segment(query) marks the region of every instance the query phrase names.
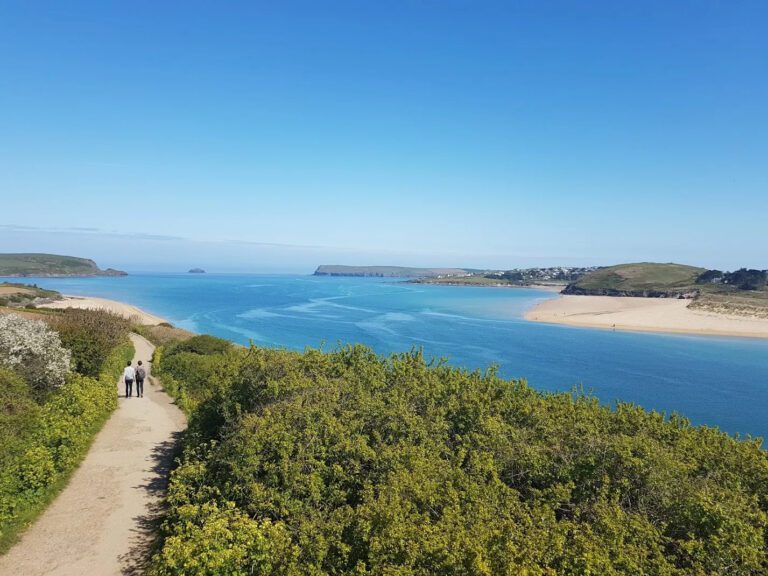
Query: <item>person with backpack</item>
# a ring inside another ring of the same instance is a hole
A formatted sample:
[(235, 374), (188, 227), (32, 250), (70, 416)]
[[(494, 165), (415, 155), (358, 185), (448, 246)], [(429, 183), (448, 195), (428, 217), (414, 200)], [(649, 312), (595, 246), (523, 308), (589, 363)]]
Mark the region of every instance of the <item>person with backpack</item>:
[(146, 376), (146, 372), (141, 360), (139, 360), (138, 365), (135, 371), (137, 397), (143, 397), (143, 389), (144, 381)]
[(130, 360), (127, 364), (124, 370), (123, 374), (123, 378), (125, 386), (125, 397), (128, 398), (132, 396), (132, 385), (136, 375), (135, 371)]

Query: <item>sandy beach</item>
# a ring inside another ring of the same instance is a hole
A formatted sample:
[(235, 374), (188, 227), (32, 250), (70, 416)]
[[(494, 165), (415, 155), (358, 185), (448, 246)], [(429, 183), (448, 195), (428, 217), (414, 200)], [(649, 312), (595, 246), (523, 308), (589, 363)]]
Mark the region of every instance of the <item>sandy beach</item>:
[(679, 299), (565, 295), (555, 299), (544, 301), (526, 313), (525, 318), (530, 321), (619, 330), (762, 338), (768, 338), (768, 319), (754, 317), (725, 315), (688, 309), (691, 300)]
[(101, 309), (109, 311), (129, 319), (137, 319), (141, 324), (155, 325), (166, 322), (166, 320), (158, 316), (149, 313), (135, 306), (117, 301), (94, 297), (66, 296), (62, 299), (45, 305), (46, 308), (72, 308)]

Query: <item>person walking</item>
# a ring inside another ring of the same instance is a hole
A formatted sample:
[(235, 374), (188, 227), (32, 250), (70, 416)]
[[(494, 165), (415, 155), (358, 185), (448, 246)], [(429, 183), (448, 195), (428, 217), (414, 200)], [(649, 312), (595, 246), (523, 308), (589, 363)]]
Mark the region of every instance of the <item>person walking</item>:
[(125, 397), (127, 398), (132, 396), (132, 385), (136, 375), (135, 371), (130, 360), (127, 364), (124, 370), (123, 375), (124, 382), (125, 386)]
[(146, 376), (146, 372), (141, 360), (139, 360), (137, 367), (135, 371), (136, 387), (137, 397), (143, 397), (143, 393), (144, 381)]

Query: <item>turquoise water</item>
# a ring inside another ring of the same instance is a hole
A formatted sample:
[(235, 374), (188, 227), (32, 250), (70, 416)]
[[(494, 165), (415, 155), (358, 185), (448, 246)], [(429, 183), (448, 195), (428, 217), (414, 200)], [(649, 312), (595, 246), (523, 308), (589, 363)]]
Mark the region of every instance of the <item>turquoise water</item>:
[(382, 354), (422, 346), (427, 355), (447, 358), (453, 365), (482, 369), (495, 362), (505, 377), (526, 377), (531, 385), (541, 390), (568, 390), (580, 384), (606, 402), (627, 401), (658, 410), (680, 412), (694, 422), (718, 426), (728, 432), (764, 436), (768, 434), (768, 340), (758, 340), (617, 332), (530, 323), (522, 319), (523, 312), (540, 300), (556, 296), (539, 290), (428, 286), (378, 279), (245, 275), (133, 275), (121, 278), (26, 279), (66, 293), (99, 296), (133, 303), (184, 328), (218, 335), (241, 343), (302, 349), (306, 346), (334, 347), (337, 343), (363, 342)]

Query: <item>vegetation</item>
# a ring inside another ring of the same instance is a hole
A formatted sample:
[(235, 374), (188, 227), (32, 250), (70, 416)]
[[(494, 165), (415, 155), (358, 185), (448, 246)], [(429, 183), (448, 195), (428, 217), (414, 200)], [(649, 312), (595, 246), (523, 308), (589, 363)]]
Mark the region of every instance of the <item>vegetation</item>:
[(194, 333), (175, 327), (168, 323), (164, 322), (158, 325), (154, 325), (134, 324), (132, 330), (141, 335), (157, 346), (164, 345), (194, 337)]
[(30, 285), (17, 283), (4, 282), (0, 284), (0, 307), (4, 307), (19, 308), (36, 304), (43, 301), (59, 299), (62, 296), (56, 291), (42, 289), (34, 284)]
[(56, 331), (60, 337), (63, 345), (71, 351), (73, 368), (78, 373), (89, 376), (98, 376), (104, 363), (114, 348), (123, 342), (131, 327), (131, 322), (122, 317), (102, 310), (74, 309), (65, 309), (59, 314), (49, 317), (48, 322)]
[[(97, 369), (96, 377), (73, 371), (55, 372), (64, 379), (62, 384), (43, 393), (26, 364), (0, 358), (0, 552), (6, 550), (15, 540), (19, 531), (29, 524), (59, 491), (85, 454), (93, 437), (117, 405), (116, 382), (125, 363), (134, 354), (125, 329), (120, 338), (113, 339), (116, 345), (95, 365), (91, 364), (87, 369)], [(60, 325), (66, 328), (67, 334), (62, 337), (65, 352), (55, 351), (59, 358), (92, 354), (96, 359), (102, 352), (103, 339), (90, 340), (86, 337), (94, 323), (83, 325), (79, 336), (73, 326), (68, 324), (73, 317), (67, 317)], [(10, 314), (0, 316), (0, 320), (32, 331), (28, 336), (16, 342), (14, 353), (30, 359), (37, 353), (39, 337), (53, 340), (51, 335), (60, 336), (44, 324)], [(113, 322), (109, 316), (101, 324)], [(0, 338), (8, 331), (0, 328)], [(75, 361), (72, 366), (77, 370), (79, 363)], [(91, 349), (82, 342), (91, 342)], [(76, 349), (66, 349), (68, 343)]]
[(694, 291), (697, 278), (706, 271), (702, 268), (676, 264), (640, 263), (636, 264), (626, 264), (600, 268), (584, 276), (574, 283), (568, 285), (564, 293), (634, 296), (679, 296)]
[(13, 314), (0, 315), (0, 365), (14, 370), (25, 379), (31, 390), (38, 397), (43, 397), (57, 387), (63, 384), (70, 369), (71, 351), (63, 347), (59, 334), (50, 329), (45, 323), (39, 320), (32, 320)]
[(111, 269), (101, 270), (93, 260), (75, 257), (48, 254), (6, 253), (0, 255), (0, 277), (29, 276), (43, 277), (58, 276), (89, 276), (112, 275), (126, 275), (123, 272)]
[(565, 294), (691, 298), (690, 308), (712, 312), (768, 318), (768, 271), (742, 269), (732, 272), (724, 272), (674, 264), (641, 263), (600, 268), (566, 287)]
[(742, 268), (734, 272), (724, 272), (717, 270), (708, 270), (702, 274), (697, 279), (697, 284), (718, 284), (735, 287), (740, 290), (761, 290), (765, 288), (768, 278), (768, 271)]
[(191, 420), (183, 458), (171, 478), (162, 545), (149, 572), (156, 575), (249, 574), (378, 574), (383, 575), (474, 574), (583, 575), (587, 574), (744, 575), (768, 572), (768, 459), (758, 440), (738, 440), (709, 427), (694, 427), (677, 414), (668, 418), (624, 403), (611, 410), (584, 394), (541, 394), (520, 381), (503, 381), (492, 371), (471, 373), (424, 359), (418, 351), (381, 358), (363, 346), (345, 347), (330, 353), (309, 349), (304, 353), (259, 348), (241, 349), (205, 336), (158, 349), (153, 369), (184, 401)]

